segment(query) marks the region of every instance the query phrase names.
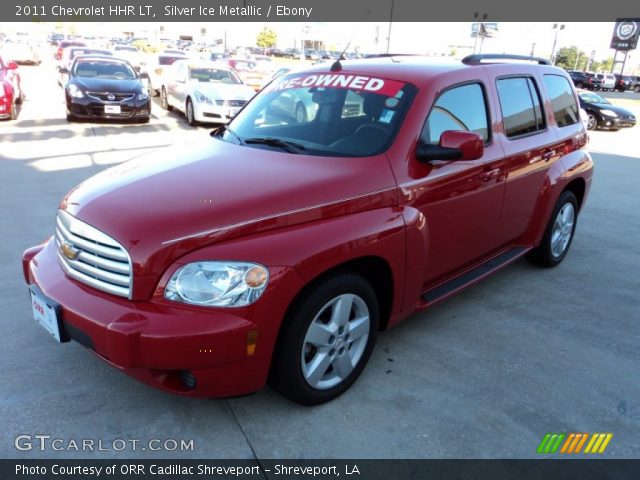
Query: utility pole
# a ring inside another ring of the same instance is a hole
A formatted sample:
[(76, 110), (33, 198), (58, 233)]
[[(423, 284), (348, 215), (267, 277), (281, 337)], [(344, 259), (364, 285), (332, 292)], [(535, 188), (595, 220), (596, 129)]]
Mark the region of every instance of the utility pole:
[(390, 18), (389, 22), (389, 26), (387, 40), (387, 46), (386, 53), (389, 54), (390, 49), (390, 45), (391, 33), (393, 16), (394, 6), (394, 0), (391, 0)]
[(555, 54), (558, 35), (558, 34), (560, 30), (564, 30), (565, 26), (565, 24), (560, 24), (554, 23), (552, 28), (555, 32), (554, 40), (550, 59), (553, 65), (555, 65)]
[[(480, 37), (482, 33), (482, 22), (487, 19), (488, 15), (485, 13), (482, 14), (482, 18), (480, 21), (480, 16), (479, 12), (475, 12), (474, 15), (474, 21), (476, 22), (477, 26), (476, 34), (473, 53), (475, 54), (477, 49), (478, 37)], [(481, 44), (480, 50), (482, 49), (482, 45)]]

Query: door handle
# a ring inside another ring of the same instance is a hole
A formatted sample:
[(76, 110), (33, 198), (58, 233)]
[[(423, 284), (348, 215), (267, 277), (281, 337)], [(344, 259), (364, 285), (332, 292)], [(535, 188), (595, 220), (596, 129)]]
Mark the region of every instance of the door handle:
[(479, 176), (480, 180), (487, 182), (497, 177), (501, 174), (502, 170), (501, 168), (493, 168), (495, 169), (491, 169), (483, 171)]

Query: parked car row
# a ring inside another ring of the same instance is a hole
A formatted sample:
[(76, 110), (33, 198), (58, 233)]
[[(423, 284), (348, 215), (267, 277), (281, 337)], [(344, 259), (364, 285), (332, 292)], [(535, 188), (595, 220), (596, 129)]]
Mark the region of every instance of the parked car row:
[(598, 73), (578, 71), (568, 71), (570, 77), (577, 88), (591, 90), (614, 91), (626, 91), (630, 90), (636, 93), (640, 92), (640, 77), (607, 73)]

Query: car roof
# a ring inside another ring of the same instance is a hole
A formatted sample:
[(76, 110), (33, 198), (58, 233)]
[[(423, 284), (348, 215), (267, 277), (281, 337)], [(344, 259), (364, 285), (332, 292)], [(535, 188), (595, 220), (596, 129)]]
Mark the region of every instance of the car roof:
[[(503, 74), (508, 70), (516, 72), (529, 73), (537, 69), (541, 69), (549, 73), (567, 73), (562, 69), (549, 65), (541, 65), (528, 62), (500, 61), (476, 63), (466, 63), (460, 60), (437, 58), (413, 55), (392, 55), (388, 56), (371, 57), (357, 60), (344, 60), (340, 61), (341, 68), (340, 73), (350, 73), (374, 76), (398, 80), (420, 86), (425, 84), (434, 77), (472, 69), (482, 68), (490, 73)], [(311, 73), (339, 73), (330, 71), (333, 62), (329, 61), (314, 65), (303, 71)]]
[(88, 55), (81, 55), (74, 58), (74, 63), (81, 61), (100, 61), (104, 63), (115, 63), (131, 65), (127, 60), (118, 57), (103, 55), (90, 54)]
[(232, 71), (232, 69), (227, 65), (223, 63), (215, 61), (205, 60), (197, 60), (185, 58), (185, 59), (176, 60), (173, 64), (186, 63), (190, 69), (195, 68), (214, 68), (227, 71)]

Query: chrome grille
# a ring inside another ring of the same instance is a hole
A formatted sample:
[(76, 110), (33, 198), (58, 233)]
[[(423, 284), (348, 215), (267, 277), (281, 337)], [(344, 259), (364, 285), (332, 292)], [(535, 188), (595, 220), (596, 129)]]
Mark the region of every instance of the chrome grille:
[[(59, 209), (56, 222), (56, 238), (58, 257), (63, 270), (71, 277), (80, 282), (105, 292), (124, 297), (130, 298), (131, 294), (132, 278), (131, 260), (125, 248), (116, 241), (101, 231), (77, 219), (66, 212)], [(63, 253), (63, 245), (68, 252), (72, 252), (75, 258), (70, 258)]]
[(87, 95), (92, 98), (102, 101), (121, 102), (135, 98), (135, 93), (120, 93), (98, 92), (87, 92)]
[(244, 106), (247, 102), (246, 100), (225, 100), (217, 99), (215, 103), (219, 106), (240, 107)]

